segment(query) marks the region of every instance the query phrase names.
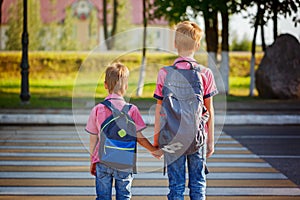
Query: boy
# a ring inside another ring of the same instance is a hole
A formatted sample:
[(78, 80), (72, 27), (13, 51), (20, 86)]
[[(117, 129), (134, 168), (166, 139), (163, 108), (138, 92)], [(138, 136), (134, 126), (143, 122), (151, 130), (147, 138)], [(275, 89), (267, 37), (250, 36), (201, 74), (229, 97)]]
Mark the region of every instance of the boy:
[[(188, 164), (189, 182), (188, 186), (190, 190), (190, 198), (193, 200), (201, 200), (205, 199), (206, 182), (205, 171), (205, 151), (204, 147), (206, 147), (206, 158), (210, 157), (214, 151), (214, 119), (213, 96), (218, 93), (212, 73), (210, 69), (204, 67), (200, 67), (199, 77), (202, 78), (204, 96), (203, 94), (204, 105), (208, 112), (210, 117), (205, 125), (205, 130), (206, 144), (196, 152), (188, 155), (185, 154), (178, 156), (174, 162), (168, 163), (167, 169), (169, 181), (169, 190), (168, 199), (171, 200), (176, 199), (184, 200), (185, 182), (185, 164), (187, 159)], [(185, 21), (178, 24), (176, 29), (175, 38), (175, 48), (177, 49), (179, 57), (173, 62), (177, 69), (183, 69), (190, 70), (191, 65), (196, 66), (198, 65), (194, 57), (194, 53), (200, 48), (200, 42), (203, 32), (196, 23)], [(156, 89), (153, 96), (157, 99), (157, 103), (155, 117), (155, 126), (154, 146), (159, 146), (160, 120), (160, 115), (162, 107), (162, 102), (164, 98), (162, 89), (163, 89), (165, 80), (168, 75), (166, 70), (163, 67), (158, 73)], [(169, 155), (165, 153), (165, 159)]]
[[(90, 168), (90, 173), (96, 177), (96, 190), (97, 196), (96, 200), (108, 200), (112, 198), (112, 184), (113, 178), (115, 179), (116, 199), (119, 200), (129, 200), (131, 197), (131, 186), (133, 178), (133, 169), (123, 170), (119, 170), (101, 163), (99, 156), (100, 136), (100, 132), (99, 130), (101, 125), (112, 113), (107, 107), (102, 104), (98, 104), (92, 109), (86, 126), (86, 130), (90, 135), (90, 152), (91, 154), (90, 159), (91, 163)], [(128, 81), (129, 71), (127, 67), (120, 63), (114, 63), (106, 69), (105, 82), (105, 89), (108, 89), (109, 95), (105, 98), (116, 108), (121, 110), (126, 103), (123, 97), (128, 87)], [(146, 128), (146, 126), (137, 107), (132, 105), (128, 113), (134, 122), (137, 132), (137, 142), (155, 155), (156, 148), (142, 135), (141, 131)]]

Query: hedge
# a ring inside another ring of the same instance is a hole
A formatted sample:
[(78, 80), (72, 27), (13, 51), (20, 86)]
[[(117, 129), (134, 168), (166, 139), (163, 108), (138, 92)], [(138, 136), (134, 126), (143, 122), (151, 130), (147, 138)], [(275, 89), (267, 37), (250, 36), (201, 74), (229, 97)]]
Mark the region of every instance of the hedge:
[[(90, 54), (86, 52), (30, 52), (29, 57), (30, 73), (31, 77), (59, 78), (60, 74), (74, 74), (79, 70), (84, 62), (85, 70), (91, 72), (95, 72), (100, 66), (102, 67), (115, 60), (117, 60), (124, 63), (131, 69), (135, 67), (139, 67), (141, 62), (141, 52), (135, 52), (124, 54), (116, 52), (112, 53), (96, 53)], [(18, 75), (20, 74), (20, 70), (21, 52), (0, 52), (0, 78), (6, 78)], [(230, 53), (230, 76), (234, 77), (249, 76), (250, 68), (250, 53)], [(147, 63), (154, 67), (156, 69), (146, 69), (150, 72), (156, 72), (161, 66), (171, 64), (176, 57), (177, 56), (159, 52), (147, 52)], [(206, 56), (202, 55), (197, 55), (198, 60), (200, 60), (200, 63), (206, 65)], [(256, 57), (256, 68), (264, 55), (260, 53)]]

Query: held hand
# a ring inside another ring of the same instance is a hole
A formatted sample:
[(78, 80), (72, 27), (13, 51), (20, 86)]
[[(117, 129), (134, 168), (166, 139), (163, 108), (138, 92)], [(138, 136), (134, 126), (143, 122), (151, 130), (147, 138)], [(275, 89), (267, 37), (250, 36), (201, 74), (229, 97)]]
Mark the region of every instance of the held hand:
[(91, 163), (90, 166), (90, 171), (91, 175), (96, 176), (96, 163)]
[(160, 159), (163, 157), (163, 151), (161, 149), (157, 148), (156, 150), (151, 152), (151, 153), (155, 158)]

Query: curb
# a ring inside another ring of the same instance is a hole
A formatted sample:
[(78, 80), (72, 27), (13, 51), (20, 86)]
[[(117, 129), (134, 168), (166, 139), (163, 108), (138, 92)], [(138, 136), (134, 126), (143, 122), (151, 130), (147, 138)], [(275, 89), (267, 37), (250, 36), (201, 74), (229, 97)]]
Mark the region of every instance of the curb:
[[(0, 114), (0, 125), (11, 124), (18, 124), (29, 125), (33, 124), (40, 125), (75, 125), (85, 125), (89, 116), (85, 114), (77, 114), (76, 116), (71, 114)], [(228, 125), (300, 125), (300, 115), (292, 114), (266, 115), (260, 114), (231, 114), (224, 116), (216, 115), (215, 125), (221, 125), (223, 124)], [(142, 115), (144, 120), (147, 125), (154, 125), (154, 115)]]

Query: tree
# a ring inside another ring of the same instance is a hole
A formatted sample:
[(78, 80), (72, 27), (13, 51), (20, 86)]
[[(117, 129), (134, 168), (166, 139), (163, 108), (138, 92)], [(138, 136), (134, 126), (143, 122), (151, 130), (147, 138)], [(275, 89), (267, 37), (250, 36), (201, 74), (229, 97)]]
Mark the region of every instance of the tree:
[(146, 47), (147, 29), (147, 17), (148, 19), (147, 12), (148, 12), (147, 9), (148, 2), (147, 0), (143, 0), (143, 35), (143, 41), (142, 58), (142, 62), (140, 70), (140, 74), (137, 91), (136, 95), (139, 96), (141, 96), (143, 92), (144, 79), (145, 75), (146, 59)]
[(0, 0), (0, 35), (1, 33), (0, 40), (0, 51), (2, 47), (2, 5), (4, 0)]
[[(254, 4), (257, 8), (256, 14), (250, 14), (247, 16), (252, 17), (252, 21), (254, 28), (254, 32), (252, 44), (250, 70), (250, 90), (249, 95), (252, 96), (255, 94), (253, 93), (255, 86), (255, 55), (257, 31), (259, 26), (261, 27), (261, 34), (263, 50), (265, 50), (266, 46), (264, 40), (264, 27), (267, 23), (269, 19), (273, 19), (273, 36), (275, 41), (278, 33), (277, 26), (278, 20), (277, 22), (278, 15), (282, 15), (285, 17), (290, 16), (295, 13), (297, 13), (298, 9), (300, 6), (300, 0), (285, 0), (281, 1), (277, 0), (273, 1), (274, 0), (257, 0), (253, 1), (249, 0), (242, 0), (242, 5), (253, 6)], [(295, 16), (293, 20), (296, 20)]]
[(268, 0), (266, 4), (266, 6), (267, 20), (272, 19), (273, 23), (273, 34), (274, 42), (278, 35), (278, 18), (281, 14), (282, 15), (285, 17), (294, 15), (294, 17), (293, 19), (295, 23), (295, 27), (296, 26), (298, 22), (297, 22), (296, 18), (298, 10), (300, 7), (300, 1), (298, 0)]
[[(10, 6), (9, 18), (8, 23), (8, 28), (5, 33), (7, 37), (6, 45), (5, 45), (7, 50), (21, 50), (21, 40), (23, 17), (23, 1), (19, 0), (18, 0), (16, 4)], [(30, 0), (32, 1), (28, 1), (28, 23), (29, 41), (30, 41), (29, 45), (29, 49), (32, 50), (40, 50), (42, 45), (41, 38), (42, 26), (40, 14), (40, 1), (38, 0)]]
[(73, 32), (74, 28), (74, 22), (72, 13), (71, 8), (67, 8), (66, 11), (66, 15), (64, 21), (62, 25), (62, 34), (59, 41), (60, 46), (60, 50), (76, 50), (77, 48), (77, 41), (74, 40)]
[(29, 46), (29, 50), (41, 50), (42, 48), (41, 38), (42, 26), (40, 11), (40, 1), (38, 0), (32, 0), (28, 1), (28, 21), (29, 27), (28, 25), (29, 39), (30, 41)]
[(113, 4), (112, 5), (113, 12), (111, 16), (112, 18), (112, 27), (110, 31), (108, 29), (108, 21), (107, 2), (108, 2), (107, 0), (103, 0), (103, 22), (104, 36), (107, 49), (110, 50), (112, 49), (114, 44), (114, 40), (113, 36), (115, 35), (117, 30), (118, 14), (118, 0), (113, 0)]
[(228, 93), (229, 88), (228, 84), (229, 68), (229, 44), (228, 40), (229, 34), (229, 15), (239, 11), (241, 8), (240, 1), (222, 0), (198, 0), (182, 1), (179, 3), (175, 1), (154, 1), (154, 11), (155, 9), (154, 17), (164, 17), (172, 22), (177, 22), (184, 19), (188, 19), (186, 12), (187, 8), (190, 8), (193, 12), (192, 17), (196, 17), (202, 14), (204, 19), (205, 25), (205, 38), (207, 46), (207, 50), (209, 57), (208, 61), (208, 65), (216, 74), (215, 70), (214, 63), (217, 63), (217, 57), (219, 41), (218, 18), (218, 13), (221, 13), (222, 21), (222, 60), (220, 69), (225, 85), (225, 92)]
[(21, 43), (21, 39), (23, 20), (23, 6), (22, 1), (17, 1), (17, 3), (11, 6), (10, 5), (9, 11), (8, 28), (5, 33), (5, 34), (7, 37), (7, 39), (5, 47), (6, 50), (21, 50), (22, 48)]
[(97, 11), (96, 9), (92, 9), (91, 12), (90, 17), (89, 32), (90, 34), (89, 49), (92, 49), (96, 47), (99, 42), (98, 39), (98, 33), (99, 27), (98, 22)]

